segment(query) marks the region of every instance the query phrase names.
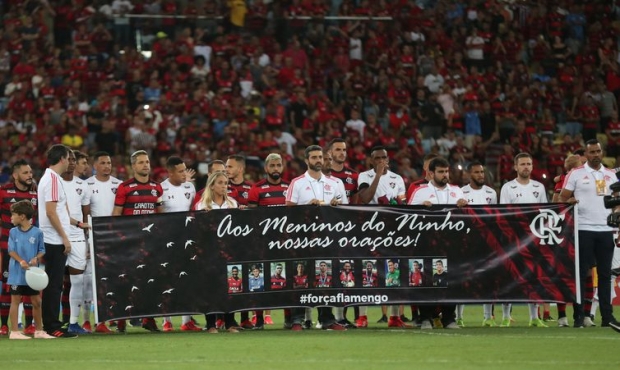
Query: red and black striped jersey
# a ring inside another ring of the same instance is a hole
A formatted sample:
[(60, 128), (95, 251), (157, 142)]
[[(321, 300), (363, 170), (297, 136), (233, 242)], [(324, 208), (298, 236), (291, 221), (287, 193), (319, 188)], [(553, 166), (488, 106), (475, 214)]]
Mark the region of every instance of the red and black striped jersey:
[(123, 207), (122, 215), (128, 215), (151, 214), (157, 213), (157, 208), (162, 206), (162, 200), (163, 190), (160, 184), (150, 180), (145, 183), (140, 182), (133, 178), (121, 183), (117, 190), (115, 200), (115, 206)]
[(307, 275), (295, 275), (293, 278), (293, 288), (296, 289), (304, 288), (308, 288), (309, 283)]
[(11, 223), (11, 213), (10, 211), (11, 205), (22, 200), (28, 200), (32, 202), (35, 212), (32, 222), (36, 225), (37, 214), (36, 216), (37, 206), (37, 192), (31, 189), (26, 191), (22, 191), (17, 188), (14, 183), (9, 183), (0, 187), (0, 198), (1, 202), (0, 209), (2, 228), (0, 235), (0, 249), (8, 249), (8, 240), (10, 229), (15, 226)]
[(357, 192), (358, 188), (358, 176), (359, 176), (358, 172), (348, 167), (344, 167), (342, 171), (331, 170), (331, 176), (339, 179), (343, 182), (347, 196), (351, 203), (351, 197)]
[(242, 293), (243, 291), (243, 287), (242, 280), (238, 278), (230, 277), (228, 279), (228, 292), (229, 294)]
[[(252, 187), (252, 185), (245, 180), (239, 184), (235, 184), (230, 181), (228, 186), (229, 190), (228, 195), (233, 197), (239, 205), (248, 205), (248, 199), (249, 193)], [(235, 194), (236, 191), (236, 196)]]
[(267, 179), (263, 179), (252, 186), (249, 193), (247, 201), (251, 205), (271, 207), (276, 206), (282, 206), (286, 205), (286, 193), (290, 184), (286, 181), (282, 181), (278, 184), (272, 184), (267, 181)]

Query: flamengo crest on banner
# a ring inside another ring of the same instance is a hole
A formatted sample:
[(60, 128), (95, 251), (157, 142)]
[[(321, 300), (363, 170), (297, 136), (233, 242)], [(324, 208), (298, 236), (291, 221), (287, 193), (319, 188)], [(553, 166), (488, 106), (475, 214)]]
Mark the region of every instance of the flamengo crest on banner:
[(530, 229), (533, 234), (541, 240), (541, 245), (558, 245), (562, 243), (564, 239), (558, 237), (562, 230), (561, 223), (565, 218), (564, 214), (559, 215), (554, 211), (550, 209), (539, 209), (540, 214), (536, 216), (530, 224)]

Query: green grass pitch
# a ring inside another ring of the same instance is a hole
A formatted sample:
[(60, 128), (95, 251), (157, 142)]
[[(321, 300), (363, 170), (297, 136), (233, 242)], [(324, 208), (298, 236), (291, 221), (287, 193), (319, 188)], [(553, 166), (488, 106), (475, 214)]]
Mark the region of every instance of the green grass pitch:
[[(458, 330), (437, 329), (426, 331), (415, 329), (388, 329), (386, 324), (375, 324), (381, 313), (377, 307), (369, 309), (370, 328), (340, 332), (331, 332), (314, 329), (302, 332), (293, 332), (282, 329), (282, 310), (274, 311), (272, 316), (276, 324), (261, 331), (247, 331), (236, 334), (196, 332), (149, 333), (140, 328), (128, 328), (127, 334), (91, 335), (73, 339), (10, 341), (6, 337), (0, 338), (0, 369), (80, 369), (239, 369), (268, 370), (345, 368), (358, 370), (365, 369), (498, 369), (502, 370), (519, 369), (569, 370), (573, 369), (602, 368), (615, 369), (620, 362), (620, 335), (609, 328), (558, 328), (555, 322), (549, 323), (549, 328), (528, 328), (527, 307), (522, 305), (513, 307), (513, 317), (517, 320), (511, 328), (482, 328), (482, 305), (472, 305), (465, 308), (465, 328)], [(179, 327), (179, 318), (174, 318), (175, 328)], [(196, 317), (200, 323), (204, 325), (204, 317)], [(569, 307), (567, 312), (570, 318), (573, 310)], [(353, 317), (351, 309), (348, 316)]]

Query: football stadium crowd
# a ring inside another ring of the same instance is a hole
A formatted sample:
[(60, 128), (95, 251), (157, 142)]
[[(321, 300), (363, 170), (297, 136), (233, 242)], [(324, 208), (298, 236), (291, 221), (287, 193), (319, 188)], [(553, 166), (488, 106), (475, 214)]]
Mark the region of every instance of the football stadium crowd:
[[(45, 166), (42, 155), (48, 142), (61, 142), (89, 154), (101, 149), (114, 155), (114, 173), (120, 178), (127, 178), (127, 154), (143, 148), (153, 155), (155, 179), (161, 180), (163, 159), (172, 154), (181, 155), (204, 183), (204, 163), (239, 152), (258, 161), (274, 150), (285, 155), (288, 179), (304, 172), (302, 150), (310, 143), (323, 145), (336, 136), (347, 139), (349, 164), (358, 171), (368, 167), (368, 150), (375, 145), (384, 145), (407, 183), (419, 177), (424, 153), (435, 152), (449, 159), (455, 170), (475, 158), (488, 166), (492, 183), (500, 184), (511, 176), (511, 157), (522, 150), (532, 153), (536, 162), (535, 177), (546, 181), (561, 172), (565, 156), (598, 134), (605, 144), (610, 164), (617, 155), (620, 142), (616, 100), (620, 90), (620, 74), (617, 61), (617, 9), (606, 1), (407, 1), (302, 0), (298, 1), (112, 1), (2, 1), (2, 42), (0, 46), (2, 183), (8, 179), (7, 168), (17, 159), (28, 159), (38, 175)], [(250, 165), (248, 178), (256, 182), (260, 170)], [(323, 16), (353, 17), (349, 20), (323, 20)], [(454, 181), (460, 181), (460, 171), (454, 171)], [(146, 17), (179, 15), (185, 18)]]
[[(95, 163), (93, 168), (108, 171), (107, 178), (158, 184), (173, 177), (166, 186), (183, 184), (191, 177), (197, 190), (204, 188), (209, 196), (198, 194), (196, 201), (209, 211), (217, 184), (205, 187), (213, 167), (221, 165), (231, 183), (234, 204), (260, 205), (260, 195), (251, 193), (252, 185), (271, 173), (268, 164), (281, 162), (277, 177), (288, 184), (310, 172), (317, 151), (333, 160), (334, 176), (341, 171), (349, 203), (415, 203), (414, 186), (446, 163), (450, 185), (464, 186), (472, 181), (472, 167), (482, 167), (483, 181), (496, 190), (520, 174), (519, 163), (528, 161), (532, 178), (550, 193), (565, 171), (565, 162), (577, 151), (598, 144), (605, 152), (591, 155), (612, 169), (620, 156), (620, 121), (618, 117), (620, 9), (609, 1), (547, 0), (541, 1), (468, 0), (113, 0), (6, 0), (0, 2), (0, 140), (2, 168), (0, 182), (12, 187), (26, 165), (38, 180), (64, 157), (60, 148), (50, 164), (50, 144), (61, 144), (75, 151), (76, 162), (109, 158), (109, 163)], [(380, 183), (361, 175), (375, 167), (402, 176), (402, 185), (392, 197), (376, 197)], [(90, 187), (98, 173), (86, 165), (78, 169), (73, 165), (69, 182), (74, 175)], [(70, 226), (83, 228), (82, 218), (71, 214)], [(123, 200), (116, 198), (114, 205), (124, 215)], [(78, 273), (71, 273), (71, 282), (83, 283)], [(190, 177), (173, 172), (181, 168), (190, 170)], [(3, 234), (9, 222), (3, 213)], [(193, 326), (191, 318), (183, 318), (184, 325)], [(389, 320), (403, 315), (396, 309)], [(305, 204), (287, 197), (286, 203)], [(347, 320), (336, 311), (338, 321)], [(154, 201), (153, 210), (163, 206)]]

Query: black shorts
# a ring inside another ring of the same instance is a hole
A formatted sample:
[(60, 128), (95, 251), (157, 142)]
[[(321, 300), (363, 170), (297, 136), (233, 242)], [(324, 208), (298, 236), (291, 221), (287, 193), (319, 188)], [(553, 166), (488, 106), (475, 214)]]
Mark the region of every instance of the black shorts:
[(0, 268), (2, 272), (1, 280), (5, 285), (8, 279), (8, 270), (10, 257), (8, 254), (8, 249), (0, 249), (0, 256), (1, 264)]
[(34, 296), (40, 294), (40, 292), (33, 289), (26, 285), (10, 285), (10, 295)]

